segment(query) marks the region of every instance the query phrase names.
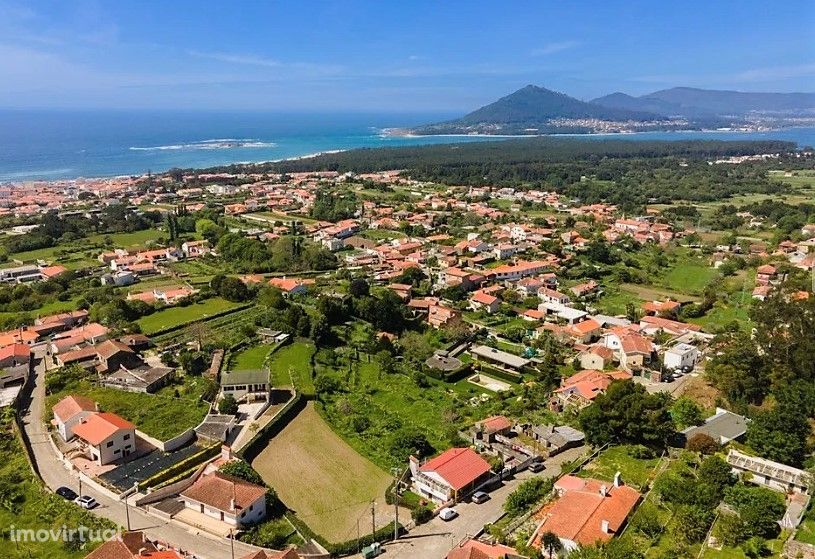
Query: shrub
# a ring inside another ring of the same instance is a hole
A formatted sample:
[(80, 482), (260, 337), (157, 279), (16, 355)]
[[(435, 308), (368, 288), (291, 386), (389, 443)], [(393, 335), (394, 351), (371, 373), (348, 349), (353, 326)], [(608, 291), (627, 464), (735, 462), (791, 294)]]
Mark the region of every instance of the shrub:
[(418, 525), (428, 522), (433, 516), (433, 511), (427, 506), (419, 506), (421, 507), (414, 508), (411, 512), (411, 517), (417, 526)]

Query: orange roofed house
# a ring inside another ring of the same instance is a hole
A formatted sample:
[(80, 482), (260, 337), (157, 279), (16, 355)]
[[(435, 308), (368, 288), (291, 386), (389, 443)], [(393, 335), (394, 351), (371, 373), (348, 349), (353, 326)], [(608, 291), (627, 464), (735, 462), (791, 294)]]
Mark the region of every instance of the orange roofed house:
[(184, 559), (184, 557), (176, 551), (171, 549), (161, 550), (140, 531), (126, 532), (114, 539), (105, 542), (84, 558), (86, 559)]
[(123, 460), (136, 451), (135, 425), (112, 413), (104, 412), (88, 415), (80, 420), (73, 428), (73, 432), (80, 442), (80, 447), (88, 457), (100, 465), (104, 465)]
[(584, 370), (562, 380), (561, 387), (554, 391), (550, 406), (554, 410), (561, 411), (568, 407), (579, 409), (591, 404), (598, 394), (603, 394), (613, 380), (627, 380), (633, 378), (630, 373), (623, 371), (614, 371), (606, 372), (595, 370)]
[(599, 542), (608, 541), (621, 531), (642, 496), (638, 491), (622, 483), (618, 472), (612, 485), (595, 479), (584, 479), (568, 475), (563, 477), (555, 483), (554, 489), (559, 498), (548, 511), (536, 531), (532, 544), (540, 548), (542, 534), (552, 532), (559, 538), (566, 552), (571, 552), (579, 546), (589, 546)]
[(514, 549), (510, 547), (498, 544), (490, 544), (473, 539), (469, 539), (457, 545), (447, 554), (446, 559), (507, 559), (520, 557)]
[(219, 472), (215, 472), (201, 476), (191, 487), (179, 494), (186, 508), (190, 509), (233, 526), (244, 526), (256, 523), (262, 520), (266, 514), (266, 488)]
[(413, 479), (413, 489), (421, 496), (439, 504), (457, 500), (488, 477), (491, 468), (490, 464), (477, 453), (469, 448), (452, 448), (421, 465), (416, 457), (410, 456), (410, 468)]

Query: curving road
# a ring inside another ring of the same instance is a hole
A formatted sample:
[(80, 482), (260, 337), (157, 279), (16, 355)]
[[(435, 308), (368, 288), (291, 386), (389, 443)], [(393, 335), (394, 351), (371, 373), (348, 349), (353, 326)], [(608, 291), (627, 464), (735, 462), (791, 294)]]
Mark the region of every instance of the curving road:
[[(94, 497), (100, 505), (91, 512), (126, 528), (128, 515), (131, 530), (144, 530), (150, 538), (163, 541), (203, 559), (232, 559), (233, 551), (230, 541), (149, 514), (131, 505), (126, 508), (124, 501), (114, 500), (84, 483), (82, 493)], [(20, 393), (24, 435), (29, 441), (33, 450), (33, 458), (46, 485), (53, 491), (60, 486), (67, 486), (79, 493), (79, 478), (67, 470), (55, 454), (48, 437), (47, 427), (43, 422), (45, 402), (45, 378), (47, 358), (40, 353), (41, 358), (35, 369), (35, 376), (29, 390)], [(237, 541), (234, 544), (234, 557), (239, 558), (257, 549)]]

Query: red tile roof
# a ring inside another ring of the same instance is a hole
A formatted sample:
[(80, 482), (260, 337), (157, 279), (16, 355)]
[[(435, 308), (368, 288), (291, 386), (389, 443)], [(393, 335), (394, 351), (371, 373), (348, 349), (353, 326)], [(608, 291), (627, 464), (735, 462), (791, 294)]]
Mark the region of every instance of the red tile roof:
[(444, 479), (453, 489), (458, 490), (469, 485), (490, 471), (490, 464), (470, 448), (453, 448), (430, 460), (420, 467), (420, 471), (427, 472), (434, 472)]
[(240, 479), (217, 472), (201, 477), (188, 489), (181, 493), (182, 496), (225, 512), (234, 512), (231, 505), (233, 497), (237, 508), (246, 509), (266, 493), (266, 488)]
[(115, 414), (107, 412), (104, 412), (88, 416), (74, 427), (74, 434), (93, 445), (99, 445), (120, 430), (130, 430), (135, 429), (134, 425)]
[(54, 416), (59, 420), (64, 423), (77, 414), (83, 411), (95, 412), (97, 408), (95, 402), (89, 398), (83, 396), (69, 395), (58, 402), (53, 407)]

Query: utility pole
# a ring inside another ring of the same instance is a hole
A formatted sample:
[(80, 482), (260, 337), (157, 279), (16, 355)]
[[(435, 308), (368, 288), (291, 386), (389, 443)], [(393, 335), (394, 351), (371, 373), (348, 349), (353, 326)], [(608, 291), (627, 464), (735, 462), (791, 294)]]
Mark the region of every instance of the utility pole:
[(126, 512), (126, 517), (127, 531), (129, 532), (131, 529), (129, 513), (129, 506), (127, 501), (127, 497), (125, 497), (124, 501)]
[(78, 477), (79, 485), (79, 497), (82, 497), (82, 480), (81, 473)]
[(231, 554), (231, 559), (235, 559), (234, 542), (233, 530), (230, 528), (229, 534), (230, 538)]
[(372, 524), (372, 537), (375, 537), (376, 529), (375, 514), (375, 510), (376, 502), (372, 500), (371, 504)]
[(392, 468), (392, 472), (396, 480), (394, 486), (394, 504), (395, 512), (394, 535), (394, 541), (398, 540), (399, 536), (399, 519), (398, 515), (399, 507), (400, 487), (401, 481), (400, 468)]

